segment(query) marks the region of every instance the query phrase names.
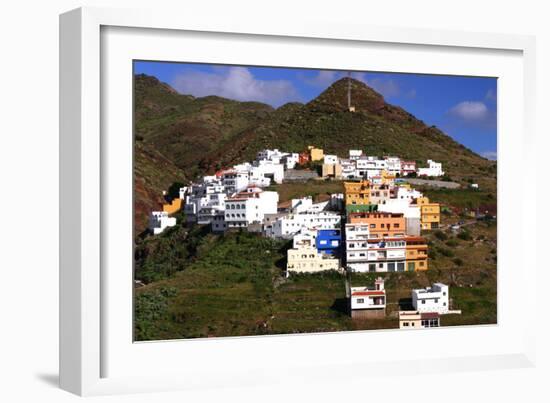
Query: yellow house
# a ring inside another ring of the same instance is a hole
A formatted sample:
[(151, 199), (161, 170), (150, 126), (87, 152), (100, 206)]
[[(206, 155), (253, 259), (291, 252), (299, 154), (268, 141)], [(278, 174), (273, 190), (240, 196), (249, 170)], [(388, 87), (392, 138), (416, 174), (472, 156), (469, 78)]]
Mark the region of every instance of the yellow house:
[(289, 249), (287, 252), (287, 272), (316, 272), (330, 270), (339, 270), (339, 259), (335, 258), (331, 256), (322, 254), (318, 252), (316, 247), (312, 246), (307, 246), (294, 249)]
[(313, 163), (313, 161), (318, 161), (323, 160), (324, 156), (324, 152), (323, 149), (317, 148), (313, 146), (308, 146), (308, 148), (310, 155), (310, 159)]
[(421, 219), (421, 230), (427, 230), (439, 228), (440, 224), (440, 207), (439, 203), (430, 203), (429, 198), (425, 197), (421, 197), (416, 199), (413, 203), (420, 207)]
[(358, 182), (344, 182), (345, 204), (348, 205), (366, 205), (370, 204), (370, 194), (371, 186), (369, 180), (363, 180)]
[(174, 198), (170, 204), (163, 204), (163, 211), (169, 214), (170, 215), (175, 213), (181, 209), (182, 204), (182, 200), (178, 198)]

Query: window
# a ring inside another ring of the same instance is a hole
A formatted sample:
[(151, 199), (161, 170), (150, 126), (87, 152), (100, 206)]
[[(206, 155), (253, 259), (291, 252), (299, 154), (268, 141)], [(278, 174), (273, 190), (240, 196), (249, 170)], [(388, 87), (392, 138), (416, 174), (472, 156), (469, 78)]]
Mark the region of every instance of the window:
[(424, 300), (422, 300), (422, 304), (425, 304), (427, 302)]
[(397, 265), (397, 271), (403, 271), (405, 270), (405, 266), (404, 262), (398, 262)]
[(394, 223), (394, 228), (399, 228), (399, 224), (398, 223)]
[(413, 262), (408, 262), (408, 271), (414, 271), (415, 267), (415, 263)]
[(394, 272), (395, 270), (395, 262), (391, 262), (389, 263), (388, 264), (388, 271), (390, 272)]
[(376, 270), (376, 265), (374, 264), (369, 264), (369, 271), (371, 272), (375, 272)]
[(409, 326), (409, 322), (404, 322), (403, 325), (404, 327), (408, 327)]
[(424, 266), (424, 262), (422, 260), (420, 263), (419, 261), (419, 266), (423, 267)]
[(443, 302), (443, 306), (446, 306), (448, 304), (445, 302)]
[(438, 303), (438, 298), (436, 298), (435, 301), (435, 303)]
[(374, 228), (377, 226), (374, 224), (370, 224), (370, 228)]
[(363, 298), (359, 298), (358, 300), (357, 298), (357, 303), (360, 304), (364, 303), (364, 299)]

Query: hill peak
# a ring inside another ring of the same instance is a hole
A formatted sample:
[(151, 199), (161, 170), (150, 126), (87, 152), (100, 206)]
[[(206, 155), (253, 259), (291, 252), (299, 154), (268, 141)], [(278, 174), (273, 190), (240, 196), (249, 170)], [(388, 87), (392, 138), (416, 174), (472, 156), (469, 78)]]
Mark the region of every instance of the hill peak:
[(353, 78), (345, 77), (338, 80), (331, 85), (316, 98), (307, 104), (312, 108), (325, 112), (336, 112), (348, 110), (348, 91), (351, 99), (351, 104), (357, 112), (375, 112), (381, 109), (385, 106), (385, 102), (383, 96), (363, 82)]

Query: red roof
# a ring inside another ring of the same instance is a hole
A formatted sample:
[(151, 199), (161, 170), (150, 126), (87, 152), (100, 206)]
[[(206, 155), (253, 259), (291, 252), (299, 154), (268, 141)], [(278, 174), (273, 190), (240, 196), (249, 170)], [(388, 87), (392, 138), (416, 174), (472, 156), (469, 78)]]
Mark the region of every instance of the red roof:
[(371, 291), (362, 291), (354, 292), (353, 291), (352, 296), (384, 296), (386, 292), (382, 291), (373, 290)]

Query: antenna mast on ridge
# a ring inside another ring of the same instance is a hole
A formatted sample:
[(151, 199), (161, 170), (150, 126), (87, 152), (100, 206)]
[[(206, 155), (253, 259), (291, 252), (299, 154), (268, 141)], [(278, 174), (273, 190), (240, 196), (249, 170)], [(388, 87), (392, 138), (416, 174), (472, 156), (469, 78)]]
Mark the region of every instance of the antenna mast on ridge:
[(347, 94), (348, 102), (348, 110), (351, 112), (355, 112), (355, 107), (351, 105), (351, 72), (348, 72), (348, 90)]

